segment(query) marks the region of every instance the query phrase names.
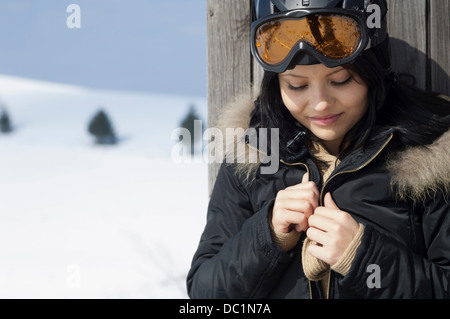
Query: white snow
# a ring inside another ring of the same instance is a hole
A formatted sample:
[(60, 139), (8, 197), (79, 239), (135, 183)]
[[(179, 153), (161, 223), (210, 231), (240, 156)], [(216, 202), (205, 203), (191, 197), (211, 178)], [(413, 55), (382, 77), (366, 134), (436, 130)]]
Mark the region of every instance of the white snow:
[[(16, 130), (12, 135), (0, 134), (0, 298), (187, 298), (185, 279), (205, 223), (208, 198), (207, 179), (207, 164), (197, 162), (176, 164), (170, 156), (174, 143), (170, 137), (191, 105), (195, 105), (202, 118), (206, 120), (206, 100), (202, 98), (123, 92), (111, 92), (0, 75), (0, 102), (6, 107)], [(97, 147), (87, 131), (87, 124), (99, 107), (103, 107), (111, 119), (122, 142), (114, 147)]]

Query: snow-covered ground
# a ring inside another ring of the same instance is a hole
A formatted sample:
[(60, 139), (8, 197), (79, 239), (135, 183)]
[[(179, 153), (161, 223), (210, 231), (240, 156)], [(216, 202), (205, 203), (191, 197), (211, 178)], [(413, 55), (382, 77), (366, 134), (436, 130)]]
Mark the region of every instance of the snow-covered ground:
[[(192, 103), (206, 120), (206, 100), (198, 98), (90, 90), (85, 88), (18, 78), (1, 75), (0, 80), (0, 101), (7, 109), (16, 130), (12, 135), (0, 135), (0, 298), (186, 298), (185, 278), (205, 222), (208, 198), (207, 179), (207, 163), (177, 163), (170, 158), (174, 143), (170, 136)], [(101, 106), (109, 115), (122, 142), (114, 147), (96, 147), (87, 131), (87, 123)]]

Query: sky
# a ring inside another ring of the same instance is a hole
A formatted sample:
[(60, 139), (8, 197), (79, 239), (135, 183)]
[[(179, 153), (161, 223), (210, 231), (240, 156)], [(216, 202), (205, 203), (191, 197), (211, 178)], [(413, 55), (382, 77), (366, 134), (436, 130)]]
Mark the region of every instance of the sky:
[[(33, 0), (0, 0), (0, 74), (12, 75), (36, 79), (84, 86), (89, 88), (206, 97), (207, 91), (206, 0)], [(68, 28), (67, 20), (74, 22), (73, 11), (67, 12), (67, 8), (72, 4), (77, 4), (80, 9), (79, 20), (81, 28)]]

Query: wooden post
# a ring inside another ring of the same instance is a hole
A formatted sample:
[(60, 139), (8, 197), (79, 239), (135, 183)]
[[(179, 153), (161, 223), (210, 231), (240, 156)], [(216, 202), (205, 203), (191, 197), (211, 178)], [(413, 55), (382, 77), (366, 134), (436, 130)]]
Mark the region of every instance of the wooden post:
[[(410, 74), (415, 78), (417, 87), (450, 95), (450, 63), (448, 51), (450, 39), (450, 24), (449, 20), (450, 0), (387, 0), (389, 9), (388, 14), (388, 29), (391, 39), (393, 71), (403, 74)], [(213, 127), (224, 106), (235, 97), (245, 94), (251, 95), (252, 84), (257, 90), (263, 74), (263, 70), (251, 55), (250, 48), (251, 0), (207, 0), (208, 80), (208, 118), (209, 126)], [(220, 164), (211, 164), (209, 170), (209, 188), (211, 193)]]
[(429, 54), (430, 89), (450, 96), (450, 57), (449, 53), (450, 39), (450, 24), (449, 20), (450, 10), (450, 0), (429, 0), (429, 43), (428, 56)]
[[(250, 42), (250, 18), (251, 0), (207, 0), (207, 29), (208, 57), (208, 127), (214, 127), (217, 118), (220, 114), (222, 109), (235, 97), (250, 93), (252, 77)], [(212, 163), (209, 168), (209, 188), (211, 193), (220, 163)]]
[(427, 35), (426, 0), (410, 0), (406, 1), (398, 0), (388, 0), (388, 30), (390, 38), (391, 48), (391, 60), (393, 70), (401, 74), (413, 76), (416, 81), (415, 85), (420, 88), (426, 89), (427, 67)]
[(408, 74), (415, 77), (415, 87), (450, 95), (450, 61), (448, 51), (450, 39), (450, 24), (448, 19), (450, 12), (450, 0), (410, 0), (406, 1), (396, 0), (388, 0), (388, 29), (391, 39), (392, 59), (393, 69), (400, 74)]

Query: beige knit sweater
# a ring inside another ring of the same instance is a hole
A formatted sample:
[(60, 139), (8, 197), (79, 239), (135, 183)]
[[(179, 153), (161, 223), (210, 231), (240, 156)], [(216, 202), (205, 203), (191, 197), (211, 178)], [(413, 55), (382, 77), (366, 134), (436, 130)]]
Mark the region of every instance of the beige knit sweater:
[[(328, 292), (330, 273), (331, 270), (335, 271), (344, 276), (348, 274), (349, 271), (357, 250), (361, 242), (361, 238), (364, 230), (364, 227), (361, 223), (358, 231), (351, 243), (336, 264), (330, 266), (330, 265), (319, 259), (309, 254), (307, 250), (310, 245), (316, 245), (317, 243), (307, 238), (304, 241), (302, 249), (302, 261), (304, 273), (309, 280), (314, 281), (320, 280), (323, 294), (328, 300)], [(331, 154), (319, 143), (314, 143), (314, 156), (322, 162), (318, 166), (321, 172), (322, 179), (322, 183), (326, 181), (340, 162), (337, 158)]]
[[(319, 259), (311, 255), (307, 252), (307, 248), (311, 245), (316, 245), (317, 243), (307, 238), (304, 241), (302, 249), (302, 260), (303, 270), (307, 278), (312, 281), (320, 281), (323, 294), (328, 300), (328, 291), (330, 272), (332, 270), (337, 272), (344, 276), (348, 274), (357, 249), (361, 243), (361, 239), (364, 229), (364, 227), (361, 223), (359, 229), (353, 240), (336, 264), (330, 266), (330, 265)], [(314, 143), (314, 156), (322, 162), (318, 164), (322, 178), (322, 182), (326, 181), (333, 171), (339, 164), (339, 162), (336, 157), (328, 153), (324, 147), (318, 143)], [(272, 235), (274, 242), (278, 244), (284, 250), (290, 250), (293, 246), (293, 241), (297, 242), (300, 237), (300, 233), (296, 237), (276, 235), (272, 230)]]

